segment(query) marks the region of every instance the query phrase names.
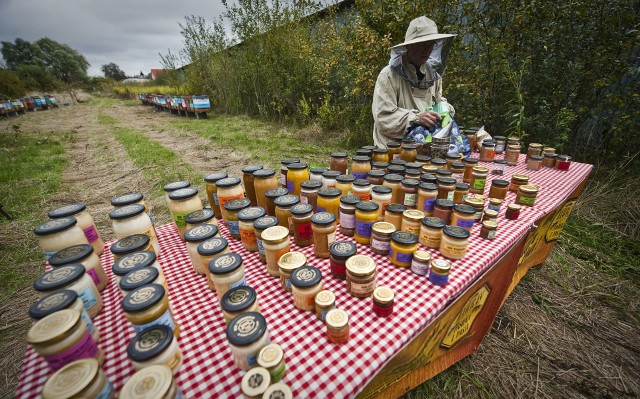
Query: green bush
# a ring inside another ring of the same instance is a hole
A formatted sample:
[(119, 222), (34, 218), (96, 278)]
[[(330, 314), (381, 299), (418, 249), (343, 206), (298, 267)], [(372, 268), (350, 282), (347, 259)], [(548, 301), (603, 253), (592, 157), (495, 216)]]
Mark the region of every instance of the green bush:
[(26, 89), (23, 85), (18, 75), (11, 71), (6, 69), (0, 69), (0, 99), (9, 99), (23, 97), (26, 93)]

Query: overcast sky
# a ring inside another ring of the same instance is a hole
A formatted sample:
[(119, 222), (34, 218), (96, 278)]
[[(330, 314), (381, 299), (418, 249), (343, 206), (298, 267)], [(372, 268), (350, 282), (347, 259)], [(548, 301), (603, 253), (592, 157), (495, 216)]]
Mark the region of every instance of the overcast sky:
[(168, 49), (176, 53), (183, 47), (178, 23), (184, 22), (184, 17), (190, 15), (202, 16), (209, 22), (222, 14), (224, 7), (220, 0), (178, 0), (174, 1), (154, 0), (0, 0), (0, 41), (14, 41), (18, 37), (32, 42), (44, 37), (48, 37), (60, 43), (64, 43), (84, 55), (90, 64), (88, 72), (89, 76), (103, 76), (101, 66), (112, 62), (116, 64), (128, 75), (137, 75), (141, 71), (146, 74), (153, 68), (162, 68), (158, 53), (166, 54)]

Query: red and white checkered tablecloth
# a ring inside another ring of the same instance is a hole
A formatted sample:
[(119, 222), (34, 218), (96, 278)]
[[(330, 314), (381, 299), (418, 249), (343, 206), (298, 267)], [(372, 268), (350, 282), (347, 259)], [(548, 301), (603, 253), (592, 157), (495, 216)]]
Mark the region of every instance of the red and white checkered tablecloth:
[[(449, 284), (444, 287), (435, 286), (425, 277), (416, 276), (407, 269), (395, 267), (383, 256), (373, 254), (368, 247), (357, 244), (358, 252), (376, 258), (378, 269), (377, 284), (391, 287), (396, 295), (394, 314), (387, 318), (378, 318), (371, 309), (371, 298), (353, 298), (346, 292), (345, 282), (330, 275), (329, 260), (314, 258), (312, 247), (298, 248), (292, 241), (291, 250), (299, 250), (307, 255), (308, 263), (322, 270), (324, 287), (335, 292), (337, 306), (347, 311), (350, 316), (350, 340), (347, 344), (338, 345), (327, 342), (324, 324), (311, 312), (304, 312), (295, 308), (290, 294), (281, 289), (278, 280), (268, 275), (257, 254), (245, 251), (239, 241), (231, 239), (225, 226), (220, 222), (221, 233), (229, 240), (231, 250), (243, 256), (247, 283), (257, 290), (260, 310), (267, 320), (271, 340), (284, 348), (287, 370), (284, 380), (291, 388), (296, 398), (348, 398), (356, 396), (382, 367), (434, 319), (443, 308), (497, 261), (530, 227), (535, 220), (553, 210), (591, 171), (592, 166), (573, 162), (569, 172), (551, 170), (527, 171), (523, 166), (509, 167), (503, 178), (510, 179), (511, 173), (524, 172), (540, 189), (536, 207), (524, 209), (520, 220), (512, 221), (503, 218), (505, 206), (501, 209), (498, 234), (494, 240), (488, 241), (479, 237), (480, 225), (473, 226), (469, 249), (464, 259), (453, 261)], [(170, 286), (169, 298), (176, 318), (181, 327), (179, 343), (185, 361), (176, 378), (186, 398), (209, 397), (241, 397), (240, 383), (243, 373), (234, 366), (225, 335), (226, 325), (219, 307), (217, 295), (209, 290), (204, 276), (197, 275), (193, 270), (185, 247), (173, 224), (157, 227), (162, 253), (159, 259)], [(117, 392), (134, 371), (126, 355), (126, 346), (135, 333), (120, 309), (121, 294), (110, 271), (112, 256), (107, 249), (101, 259), (110, 281), (108, 288), (102, 294), (104, 309), (94, 321), (102, 334), (98, 344), (106, 354), (103, 368)], [(29, 347), (26, 353), (16, 397), (21, 398), (37, 398), (50, 372), (45, 362)], [(436, 258), (443, 257), (435, 250), (426, 249)], [(336, 240), (352, 240), (338, 233)], [(512, 202), (515, 194), (510, 194), (506, 202)]]

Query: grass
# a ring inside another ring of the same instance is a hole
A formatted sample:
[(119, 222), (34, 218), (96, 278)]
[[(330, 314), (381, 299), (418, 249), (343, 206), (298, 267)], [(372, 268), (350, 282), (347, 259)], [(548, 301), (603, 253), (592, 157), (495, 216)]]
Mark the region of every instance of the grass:
[(460, 397), (460, 392), (474, 392), (475, 397), (490, 399), (499, 397), (494, 391), (469, 369), (464, 359), (429, 380), (403, 395), (401, 399), (445, 398)]
[(14, 126), (14, 132), (0, 135), (0, 146), (2, 150), (0, 161), (0, 190), (3, 194), (2, 207), (16, 219), (12, 222), (2, 218), (2, 237), (0, 260), (0, 301), (5, 300), (27, 285), (42, 271), (38, 268), (24, 267), (28, 263), (41, 262), (41, 251), (32, 249), (37, 246), (37, 241), (30, 229), (46, 218), (43, 214), (51, 197), (55, 195), (60, 185), (60, 181), (67, 161), (64, 156), (64, 140), (71, 137), (69, 132), (25, 133)]

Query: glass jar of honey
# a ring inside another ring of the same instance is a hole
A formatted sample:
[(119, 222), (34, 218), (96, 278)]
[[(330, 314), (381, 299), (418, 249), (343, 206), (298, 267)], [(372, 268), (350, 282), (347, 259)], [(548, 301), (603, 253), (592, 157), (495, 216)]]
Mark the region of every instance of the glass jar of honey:
[(496, 145), (495, 141), (491, 140), (484, 140), (481, 147), (479, 160), (483, 162), (491, 162), (494, 160), (496, 153)]
[(476, 211), (475, 208), (469, 205), (461, 204), (453, 206), (454, 208), (450, 225), (461, 227), (469, 231), (470, 231), (473, 226), (475, 222), (475, 215)]
[(556, 153), (552, 153), (544, 152), (544, 157), (542, 161), (542, 165), (543, 167), (554, 168), (557, 160), (558, 155)]
[(439, 250), (442, 255), (450, 259), (456, 259), (454, 260), (462, 259), (466, 254), (469, 241), (470, 233), (469, 231), (463, 228), (455, 226), (445, 226), (444, 228)]
[(288, 188), (288, 166), (293, 163), (299, 163), (301, 159), (297, 158), (285, 158), (281, 160), (280, 177), (280, 183), (283, 188)]
[(446, 224), (450, 223), (454, 205), (455, 205), (453, 201), (445, 199), (438, 199), (435, 203), (433, 214), (433, 216), (442, 219)]
[(371, 165), (369, 156), (352, 156), (351, 174), (357, 179), (366, 179), (368, 173), (371, 169)]
[(301, 191), (301, 183), (305, 181), (309, 180), (309, 176), (308, 165), (303, 162), (296, 162), (288, 165), (287, 178), (287, 189), (289, 193), (294, 195), (299, 196)]
[(406, 210), (403, 212), (403, 216), (400, 230), (412, 233), (418, 235), (420, 229), (421, 221), (424, 217), (424, 213), (420, 211), (416, 210)]
[(373, 156), (372, 161), (377, 162), (389, 162), (389, 158), (388, 149), (377, 148), (373, 150)]
[(417, 154), (417, 144), (403, 143), (401, 147), (401, 151), (400, 158), (401, 159), (407, 162), (414, 162), (416, 158)]
[(266, 214), (265, 208), (255, 206), (253, 207), (245, 208), (238, 212), (239, 228), (241, 241), (245, 249), (250, 252), (258, 252), (258, 246), (254, 226), (254, 222), (258, 219), (264, 217)]
[(325, 188), (335, 188), (337, 182), (336, 178), (340, 175), (340, 172), (336, 171), (326, 171), (322, 173), (322, 187)]
[[(221, 210), (218, 198), (216, 182), (219, 180), (229, 177), (226, 171), (218, 171), (205, 176), (204, 178), (208, 202), (215, 215), (215, 217), (219, 219), (222, 217)], [(167, 207), (169, 200), (168, 194), (173, 191), (183, 188), (189, 187), (189, 183), (187, 180), (183, 182), (174, 182), (164, 186), (163, 188), (166, 194)]]
[(273, 189), (279, 187), (279, 183), (275, 173), (277, 172), (273, 169), (260, 169), (253, 172), (253, 183), (256, 200), (257, 205), (267, 210), (267, 198), (265, 194), (268, 190)]
[(290, 247), (289, 232), (288, 228), (281, 226), (273, 226), (262, 231), (261, 236), (263, 246), (265, 250), (266, 263), (266, 267), (268, 274), (276, 278), (280, 276), (278, 264), (279, 258), (290, 251)]
[(474, 197), (468, 197), (464, 200), (464, 204), (467, 205), (472, 206), (475, 210), (476, 211), (475, 216), (475, 221), (478, 222), (480, 221), (484, 210), (484, 205), (485, 203), (484, 198)]
[(253, 225), (257, 243), (259, 257), (261, 262), (266, 265), (266, 257), (261, 235), (263, 231), (271, 227), (278, 225), (278, 219), (274, 216), (266, 216), (256, 220)]
[(488, 168), (481, 166), (475, 166), (472, 170), (472, 175), (470, 185), (470, 192), (479, 194), (483, 194), (485, 186), (488, 173)]
[(390, 162), (391, 160), (400, 159), (400, 155), (402, 151), (400, 142), (392, 141), (391, 141), (387, 143), (387, 151)]
[(368, 172), (367, 176), (367, 180), (371, 183), (372, 186), (382, 185), (384, 181), (384, 176), (387, 172), (384, 170), (377, 169), (373, 169)]
[(391, 234), (391, 241), (389, 253), (389, 258), (390, 262), (397, 266), (404, 267), (410, 267), (413, 255), (413, 253), (417, 250), (418, 236), (412, 233), (404, 231), (397, 231)]
[[(328, 341), (335, 344), (343, 344), (349, 341), (349, 318), (348, 313), (341, 309), (335, 308), (327, 312), (325, 322), (326, 320), (327, 335)], [(279, 396), (288, 399), (284, 395)]]
[(346, 291), (356, 298), (363, 298), (371, 296), (376, 286), (376, 262), (372, 257), (365, 255), (352, 255), (346, 262), (347, 277), (346, 282)]
[(520, 186), (516, 196), (515, 202), (520, 205), (533, 206), (535, 202), (538, 192), (537, 186), (530, 184)]
[(228, 241), (222, 237), (217, 237), (210, 239), (203, 242), (198, 245), (197, 250), (201, 260), (207, 267), (205, 267), (205, 273), (208, 285), (211, 291), (215, 292), (216, 289), (211, 276), (208, 266), (212, 260), (218, 256), (229, 252)]
[(512, 144), (508, 145), (505, 153), (504, 160), (505, 160), (507, 165), (512, 166), (516, 166), (518, 163), (520, 152), (520, 145), (516, 145)]
[(573, 158), (567, 155), (558, 155), (556, 163), (556, 169), (559, 170), (564, 171), (568, 171), (570, 167), (572, 159)]
[(48, 213), (49, 218), (54, 219), (73, 217), (77, 220), (77, 226), (81, 228), (88, 242), (93, 248), (97, 256), (100, 256), (104, 251), (104, 243), (96, 227), (93, 217), (86, 209), (86, 205), (82, 203), (75, 203), (56, 208)]
[(330, 245), (330, 270), (332, 275), (337, 278), (342, 280), (346, 280), (346, 261), (357, 253), (357, 248), (354, 243), (346, 241), (336, 241)]
[(340, 198), (341, 194), (342, 194), (340, 190), (336, 188), (323, 188), (318, 190), (318, 203), (316, 208), (318, 213), (323, 212), (328, 212), (332, 214), (337, 218), (339, 214)]
[(291, 290), (294, 301), (294, 306), (299, 309), (305, 311), (315, 311), (315, 297), (317, 293), (323, 290), (322, 276), (321, 272), (318, 268), (311, 266), (303, 266), (294, 270), (291, 274)]
[(520, 186), (525, 185), (529, 183), (529, 178), (527, 175), (521, 174), (513, 174), (509, 186), (509, 191), (515, 192), (517, 193)]
[(464, 169), (463, 173), (463, 177), (462, 179), (464, 183), (469, 183), (471, 182), (472, 170), (474, 166), (477, 166), (478, 162), (477, 158), (470, 157), (466, 157), (464, 158), (463, 159)]
[(317, 207), (318, 194), (318, 190), (322, 187), (322, 182), (318, 180), (308, 180), (301, 183), (300, 204), (308, 204), (312, 206), (313, 212), (315, 212)]
[(243, 178), (242, 178), (245, 191), (247, 197), (251, 202), (251, 206), (256, 206), (257, 202), (256, 193), (254, 185), (254, 172), (258, 170), (263, 169), (263, 165), (247, 165), (241, 168), (243, 174)]
[(232, 238), (236, 240), (241, 240), (240, 231), (238, 213), (241, 211), (250, 207), (250, 200), (247, 198), (239, 198), (228, 201), (223, 207), (224, 213), (222, 214), (226, 214), (225, 218), (229, 232)]
[(287, 189), (282, 187), (278, 187), (276, 188), (270, 189), (265, 192), (265, 196), (267, 204), (266, 211), (267, 211), (267, 215), (271, 216), (275, 216), (275, 200), (279, 197), (284, 195), (288, 195), (289, 193)]
[(339, 171), (343, 175), (347, 173), (348, 167), (348, 154), (345, 152), (335, 152), (331, 153), (330, 170)]
[(355, 177), (351, 175), (341, 175), (336, 178), (336, 188), (340, 190), (341, 192), (341, 196), (350, 195), (352, 194), (352, 187), (354, 180), (355, 182)]
[(298, 204), (290, 207), (291, 218), (293, 227), (294, 239), (295, 244), (300, 247), (305, 247), (311, 245), (313, 242), (313, 235), (311, 219), (313, 212), (313, 207), (309, 204)]
[(320, 212), (313, 215), (311, 220), (314, 240), (314, 253), (316, 257), (323, 258), (325, 259), (330, 257), (329, 247), (335, 241), (336, 217), (332, 213), (326, 212)]
[(527, 162), (527, 169), (536, 171), (541, 169), (542, 165), (543, 156), (539, 155), (532, 155), (528, 157)]
[(310, 168), (309, 171), (309, 180), (316, 180), (322, 182), (322, 174), (329, 169), (325, 168)]
[(349, 236), (353, 236), (355, 232), (356, 224), (356, 205), (361, 202), (361, 198), (354, 195), (347, 195), (340, 198), (339, 218), (340, 228), (340, 232), (344, 235)]
[(442, 230), (445, 226), (445, 222), (441, 218), (435, 217), (426, 217), (422, 219), (420, 233), (419, 238), (419, 242), (426, 247), (431, 248), (439, 248), (441, 240), (442, 234)]
[(293, 235), (294, 231), (293, 223), (291, 217), (291, 207), (299, 203), (299, 197), (296, 195), (291, 194), (277, 197), (274, 202), (275, 204), (275, 215), (278, 219), (278, 224), (289, 229), (291, 235)]
[(421, 211), (427, 216), (431, 216), (433, 213), (434, 206), (438, 196), (438, 185), (431, 183), (420, 183), (418, 191), (418, 195), (416, 205), (416, 209)]
[(392, 191), (390, 187), (380, 185), (372, 187), (372, 201), (378, 204), (380, 208), (379, 216), (378, 217), (378, 221), (384, 220), (384, 215), (386, 211), (386, 207), (391, 203)]
[(490, 198), (502, 199), (506, 198), (508, 191), (509, 181), (500, 179), (495, 179), (491, 181), (491, 185), (489, 193)]
[(372, 225), (377, 222), (379, 211), (379, 206), (376, 202), (369, 201), (359, 202), (355, 205), (356, 210), (355, 212), (356, 224), (354, 238), (356, 242), (365, 245), (370, 245), (372, 230)]
[(355, 179), (352, 189), (353, 191), (353, 195), (358, 196), (363, 201), (371, 201), (371, 191), (372, 185), (368, 180), (364, 179)]
[(300, 267), (307, 265), (307, 259), (303, 252), (293, 251), (283, 254), (278, 260), (278, 265), (280, 273), (280, 284), (282, 289), (287, 292), (291, 292), (291, 275), (294, 271)]
[(509, 204), (505, 213), (505, 219), (510, 220), (517, 220), (519, 217), (522, 208), (521, 205), (516, 204), (512, 203), (513, 204)]
[(528, 147), (527, 154), (527, 160), (533, 155), (540, 156), (542, 155), (543, 145), (539, 143), (530, 143)]

